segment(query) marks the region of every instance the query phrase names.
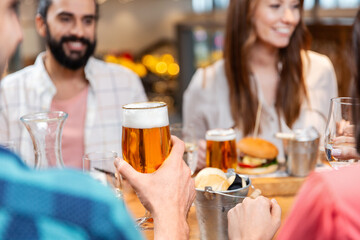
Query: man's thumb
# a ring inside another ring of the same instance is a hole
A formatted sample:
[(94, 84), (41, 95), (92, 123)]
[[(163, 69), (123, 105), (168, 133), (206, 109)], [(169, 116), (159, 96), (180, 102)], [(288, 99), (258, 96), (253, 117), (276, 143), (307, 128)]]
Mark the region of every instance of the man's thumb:
[(275, 199), (272, 199), (271, 202), (271, 206), (272, 206), (271, 210), (271, 214), (273, 218), (274, 219), (278, 219), (279, 221), (279, 225), (280, 227), (281, 212), (281, 208), (280, 206)]

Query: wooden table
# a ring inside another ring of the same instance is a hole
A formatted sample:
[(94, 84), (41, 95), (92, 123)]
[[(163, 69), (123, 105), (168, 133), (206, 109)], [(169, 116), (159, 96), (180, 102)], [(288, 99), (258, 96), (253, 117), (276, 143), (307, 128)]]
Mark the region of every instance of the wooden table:
[[(260, 189), (263, 195), (270, 198), (275, 198), (281, 207), (282, 209), (282, 225), (286, 217), (290, 210), (297, 192), (304, 180), (304, 178), (284, 177), (280, 177), (278, 178), (253, 178), (252, 183), (254, 187)], [(124, 189), (125, 201), (128, 208), (135, 218), (141, 217), (144, 214), (145, 210), (138, 199), (134, 192), (128, 184), (124, 184)], [(196, 217), (196, 211), (195, 206), (192, 206), (190, 210), (188, 218), (188, 222), (190, 227), (190, 239), (196, 240), (200, 239), (200, 234), (198, 225)], [(153, 239), (154, 237), (153, 231), (144, 231), (144, 234), (147, 239)]]

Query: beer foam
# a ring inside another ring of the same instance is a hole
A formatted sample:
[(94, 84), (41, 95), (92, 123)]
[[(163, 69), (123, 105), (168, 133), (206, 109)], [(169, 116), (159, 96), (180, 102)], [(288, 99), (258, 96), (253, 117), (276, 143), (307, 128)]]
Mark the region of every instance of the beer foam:
[(206, 140), (215, 141), (226, 141), (233, 140), (236, 138), (236, 134), (234, 130), (230, 128), (231, 129), (216, 129), (208, 130), (206, 133)]
[(123, 127), (142, 129), (146, 129), (160, 127), (169, 126), (168, 111), (166, 104), (161, 102), (144, 102), (142, 103), (134, 103), (123, 106)]

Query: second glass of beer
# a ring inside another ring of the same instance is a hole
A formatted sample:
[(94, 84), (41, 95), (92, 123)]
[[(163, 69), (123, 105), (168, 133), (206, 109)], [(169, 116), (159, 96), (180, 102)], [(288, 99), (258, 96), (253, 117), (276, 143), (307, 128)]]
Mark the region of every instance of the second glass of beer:
[[(169, 125), (168, 112), (166, 103), (160, 102), (146, 102), (142, 103), (136, 103), (125, 105), (123, 107), (122, 147), (123, 157), (136, 171), (143, 173), (151, 173), (157, 170), (165, 160), (169, 154), (171, 149), (171, 143)], [(139, 227), (144, 230), (148, 229), (152, 229), (151, 216), (147, 210), (145, 216), (137, 220)]]
[(206, 161), (207, 167), (213, 167), (218, 168), (226, 172), (228, 168), (236, 168), (237, 161), (236, 140), (236, 132), (232, 129), (213, 129), (206, 132)]

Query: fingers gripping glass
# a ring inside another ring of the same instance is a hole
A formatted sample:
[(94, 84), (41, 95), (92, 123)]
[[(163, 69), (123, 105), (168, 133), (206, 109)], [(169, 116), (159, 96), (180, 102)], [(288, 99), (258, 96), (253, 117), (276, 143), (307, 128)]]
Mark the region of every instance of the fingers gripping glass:
[(359, 108), (360, 104), (358, 99), (348, 97), (332, 98), (331, 103), (328, 120), (325, 131), (325, 147), (326, 157), (329, 163), (333, 168), (337, 169), (341, 167), (358, 163), (360, 158), (356, 151), (355, 126), (355, 122), (353, 109), (359, 114)]

